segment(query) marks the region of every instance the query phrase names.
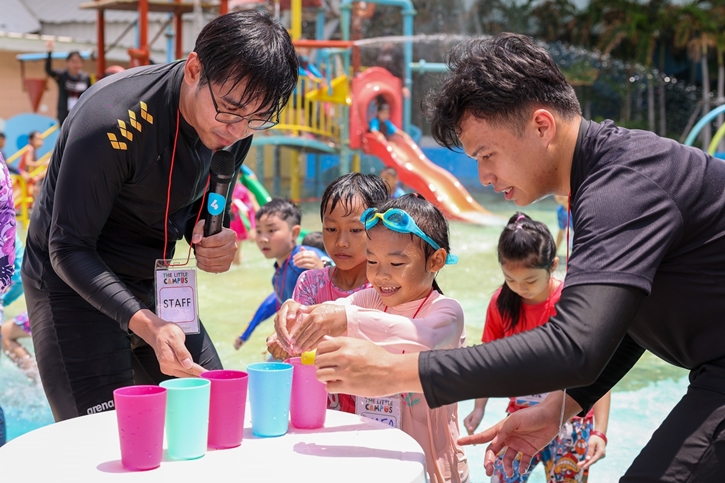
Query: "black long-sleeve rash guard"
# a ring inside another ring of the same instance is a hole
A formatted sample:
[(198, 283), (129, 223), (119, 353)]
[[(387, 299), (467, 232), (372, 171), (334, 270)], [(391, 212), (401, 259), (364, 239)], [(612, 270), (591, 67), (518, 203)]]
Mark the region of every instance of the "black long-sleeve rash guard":
[[(557, 307), (557, 314), (544, 325), (532, 330), (485, 344), (460, 349), (422, 352), (419, 359), (419, 371), (427, 402), (432, 408), (462, 400), (486, 397), (502, 397), (541, 393), (564, 388), (589, 385), (596, 381), (591, 388), (591, 394), (570, 391), (570, 395), (586, 410), (603, 395), (636, 363), (643, 351), (626, 333), (645, 295), (643, 291), (632, 287), (600, 285), (582, 285), (564, 289)], [(544, 367), (542, 360), (548, 361)]]
[[(196, 132), (179, 113), (179, 100), (184, 61), (171, 64), (129, 70), (98, 82), (85, 93), (62, 128), (51, 159), (42, 192), (33, 209), (23, 269), (24, 280), (43, 291), (43, 278), (57, 276), (94, 307), (118, 322), (125, 331), (132, 315), (152, 303), (154, 261), (164, 256), (164, 226), (172, 155), (175, 151), (171, 192), (169, 203), (167, 259), (173, 257), (175, 242), (185, 235), (189, 237), (201, 205), (210, 167), (212, 152), (202, 144)], [(231, 147), (238, 171), (251, 144), (250, 136)]]
[[(557, 315), (541, 328), (475, 348), (420, 354), (419, 373), (429, 405), (433, 406), (473, 397), (514, 396), (584, 385), (569, 392), (585, 409), (615, 384), (645, 349), (677, 366), (695, 371), (710, 364), (725, 365), (725, 175), (725, 161), (709, 156), (702, 151), (644, 131), (620, 129), (611, 122), (601, 123), (582, 121), (571, 169), (571, 195), (574, 226), (573, 249)], [(725, 394), (722, 382), (711, 379), (708, 388)]]

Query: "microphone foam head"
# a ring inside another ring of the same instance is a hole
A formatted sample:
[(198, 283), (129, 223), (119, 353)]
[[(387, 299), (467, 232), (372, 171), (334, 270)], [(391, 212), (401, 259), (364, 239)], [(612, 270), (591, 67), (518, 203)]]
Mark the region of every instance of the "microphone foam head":
[(222, 150), (218, 150), (213, 154), (211, 162), (210, 171), (212, 175), (225, 176), (233, 176), (235, 165), (234, 155), (228, 151)]

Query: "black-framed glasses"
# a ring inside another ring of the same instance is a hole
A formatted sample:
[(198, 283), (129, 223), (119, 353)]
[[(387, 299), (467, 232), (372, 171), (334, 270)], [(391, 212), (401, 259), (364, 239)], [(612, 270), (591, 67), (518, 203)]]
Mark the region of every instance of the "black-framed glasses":
[(214, 95), (208, 75), (204, 73), (206, 79), (210, 94), (216, 113), (215, 118), (218, 122), (226, 124), (234, 124), (246, 120), (248, 124), (249, 129), (261, 131), (269, 129), (277, 125), (279, 121), (275, 121), (270, 118), (263, 118), (247, 116), (244, 116), (233, 113), (222, 111), (219, 108)]

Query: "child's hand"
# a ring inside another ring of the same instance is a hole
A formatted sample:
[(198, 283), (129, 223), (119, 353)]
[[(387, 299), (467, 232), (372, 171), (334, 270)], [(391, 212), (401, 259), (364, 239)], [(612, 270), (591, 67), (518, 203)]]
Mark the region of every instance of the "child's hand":
[(579, 462), (578, 465), (581, 469), (587, 469), (592, 465), (606, 456), (606, 442), (599, 436), (593, 434), (589, 436), (588, 443), (588, 450), (585, 459)]
[(290, 331), (289, 336), (289, 340), (295, 351), (304, 352), (316, 348), (318, 344), (328, 336), (334, 337), (344, 335), (347, 330), (347, 319), (344, 306), (331, 304), (322, 304), (314, 307), (308, 315), (302, 314), (300, 318)]
[(307, 269), (319, 269), (324, 268), (324, 264), (317, 254), (317, 253), (311, 250), (307, 250), (303, 247), (301, 247), (299, 252), (293, 257), (293, 261), (294, 265), (300, 268)]
[(464, 420), (464, 425), (469, 435), (472, 435), (478, 427), (484, 415), (484, 410), (480, 408), (475, 408)]
[(285, 360), (291, 356), (280, 344), (276, 332), (267, 338), (267, 349), (274, 359)]
[(291, 299), (284, 302), (274, 318), (275, 332), (278, 338), (278, 342), (285, 351), (292, 353), (290, 339), (289, 330), (293, 327), (301, 313), (309, 313), (308, 307), (305, 306)]
[(239, 337), (236, 337), (233, 344), (235, 349), (235, 350), (239, 350), (241, 347), (241, 346), (246, 342)]

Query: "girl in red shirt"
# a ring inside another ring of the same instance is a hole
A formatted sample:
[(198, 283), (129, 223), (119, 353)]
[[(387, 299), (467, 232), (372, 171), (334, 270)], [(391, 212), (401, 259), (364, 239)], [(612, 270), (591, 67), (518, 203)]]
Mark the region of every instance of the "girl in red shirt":
[[(516, 213), (509, 221), (500, 237), (498, 245), (498, 259), (506, 281), (494, 294), (488, 307), (482, 342), (488, 342), (532, 329), (544, 324), (556, 313), (556, 308), (564, 283), (552, 276), (559, 263), (556, 253), (556, 243), (545, 224), (534, 221), (523, 213)], [(610, 393), (607, 393), (585, 418), (576, 417), (562, 426), (562, 431), (547, 447), (535, 456), (528, 470), (520, 472), (516, 461), (514, 474), (510, 477), (505, 474), (500, 458), (495, 462), (492, 483), (525, 483), (537, 462), (544, 461), (548, 482), (587, 482), (589, 465), (605, 456)], [(463, 420), (468, 433), (472, 435), (483, 417), (487, 399), (476, 399), (475, 409)], [(547, 394), (511, 397), (507, 410), (508, 414), (539, 403)]]

